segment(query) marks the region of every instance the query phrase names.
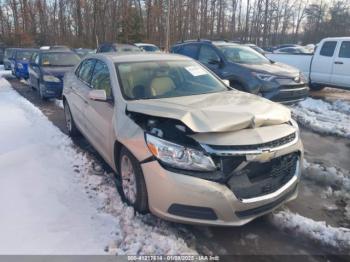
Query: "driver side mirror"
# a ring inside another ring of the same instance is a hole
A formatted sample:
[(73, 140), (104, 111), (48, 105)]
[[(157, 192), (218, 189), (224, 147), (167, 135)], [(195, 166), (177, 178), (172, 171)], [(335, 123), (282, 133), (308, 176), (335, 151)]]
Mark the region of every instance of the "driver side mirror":
[(91, 100), (98, 101), (102, 101), (106, 102), (108, 99), (107, 100), (107, 95), (105, 90), (100, 89), (98, 90), (91, 90), (89, 93), (89, 97)]
[(218, 58), (212, 58), (214, 59), (210, 59), (208, 63), (212, 65), (219, 65), (220, 67), (221, 63), (221, 60)]

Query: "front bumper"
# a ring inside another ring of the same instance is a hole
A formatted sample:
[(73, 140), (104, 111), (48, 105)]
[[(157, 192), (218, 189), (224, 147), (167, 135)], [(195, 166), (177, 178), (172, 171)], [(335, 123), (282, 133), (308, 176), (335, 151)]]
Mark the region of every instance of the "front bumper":
[(43, 95), (47, 98), (61, 98), (62, 96), (63, 86), (63, 82), (58, 83), (50, 82), (45, 82), (41, 83), (41, 89), (43, 93)]
[(276, 80), (279, 85), (275, 90), (272, 90), (267, 92), (263, 92), (263, 96), (273, 101), (278, 102), (284, 104), (293, 104), (306, 99), (308, 97), (309, 93), (309, 88), (307, 84), (305, 83), (299, 83), (289, 79), (276, 79)]
[(297, 153), (299, 156), (298, 163), (290, 179), (282, 186), (270, 193), (255, 197), (243, 198), (238, 196), (228, 184), (206, 180), (196, 177), (169, 171), (164, 168), (156, 161), (142, 164), (142, 168), (147, 186), (150, 212), (164, 219), (176, 222), (206, 225), (229, 226), (239, 226), (247, 223), (258, 217), (270, 212), (283, 204), (296, 198), (298, 193), (298, 185), (300, 178), (303, 158), (301, 141), (300, 140), (295, 144), (274, 153), (276, 158), (291, 154)]

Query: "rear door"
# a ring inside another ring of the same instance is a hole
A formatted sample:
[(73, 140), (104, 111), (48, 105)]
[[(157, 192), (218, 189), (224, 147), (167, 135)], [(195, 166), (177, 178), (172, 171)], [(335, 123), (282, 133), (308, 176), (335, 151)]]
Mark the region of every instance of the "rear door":
[(334, 60), (333, 72), (332, 77), (332, 84), (338, 86), (343, 87), (350, 88), (350, 41), (340, 41), (340, 44), (339, 44), (336, 52), (336, 56)]
[(107, 95), (108, 101), (97, 101), (89, 99), (85, 113), (85, 117), (87, 121), (87, 130), (90, 141), (94, 146), (106, 160), (108, 160), (110, 164), (113, 162), (112, 155), (113, 141), (111, 141), (111, 136), (113, 128), (113, 122), (114, 102), (111, 85), (110, 76), (110, 72), (107, 65), (103, 61), (97, 60), (93, 72), (90, 86), (92, 91), (93, 89), (100, 90), (105, 90)]
[(318, 47), (312, 63), (311, 76), (311, 82), (315, 83), (326, 84), (331, 84), (332, 82), (331, 76), (332, 76), (333, 71), (334, 59), (336, 54), (336, 50), (338, 42), (333, 40), (331, 41), (327, 41), (323, 42), (319, 48)]
[(69, 104), (74, 120), (82, 132), (86, 135), (88, 134), (87, 125), (87, 121), (85, 118), (85, 112), (88, 105), (89, 99), (90, 85), (92, 74), (95, 65), (96, 59), (88, 59), (83, 61), (77, 69), (74, 77), (71, 83), (71, 87), (72, 91), (70, 98), (70, 104)]

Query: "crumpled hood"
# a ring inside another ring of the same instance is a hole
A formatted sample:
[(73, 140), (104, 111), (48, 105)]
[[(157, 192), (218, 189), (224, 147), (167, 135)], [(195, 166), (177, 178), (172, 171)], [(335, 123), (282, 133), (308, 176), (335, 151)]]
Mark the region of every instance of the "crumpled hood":
[(227, 91), (218, 93), (171, 98), (127, 101), (127, 110), (131, 112), (135, 112), (153, 116), (175, 119), (179, 120), (193, 131), (199, 133), (222, 132), (236, 131), (241, 129), (283, 124), (291, 119), (291, 114), (289, 109), (281, 105), (257, 96), (237, 91)]
[(253, 71), (263, 73), (279, 76), (285, 78), (294, 78), (299, 77), (299, 70), (286, 64), (275, 62), (276, 63), (254, 64), (240, 64), (244, 67), (248, 68)]

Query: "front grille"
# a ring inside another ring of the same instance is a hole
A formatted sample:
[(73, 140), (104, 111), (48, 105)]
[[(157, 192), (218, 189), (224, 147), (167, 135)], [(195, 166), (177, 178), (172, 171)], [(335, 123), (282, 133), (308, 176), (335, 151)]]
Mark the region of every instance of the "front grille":
[(235, 171), (227, 183), (228, 187), (232, 190), (236, 197), (243, 199), (247, 199), (265, 195), (275, 192), (282, 187), (289, 181), (290, 181), (295, 174), (299, 157), (299, 153), (294, 153), (277, 158), (265, 163), (255, 162), (251, 162), (240, 171)]
[(289, 135), (269, 142), (259, 144), (247, 145), (239, 145), (227, 146), (209, 145), (211, 149), (216, 150), (238, 151), (243, 150), (255, 150), (271, 148), (282, 146), (291, 142), (295, 140), (296, 138), (296, 133), (293, 133)]

